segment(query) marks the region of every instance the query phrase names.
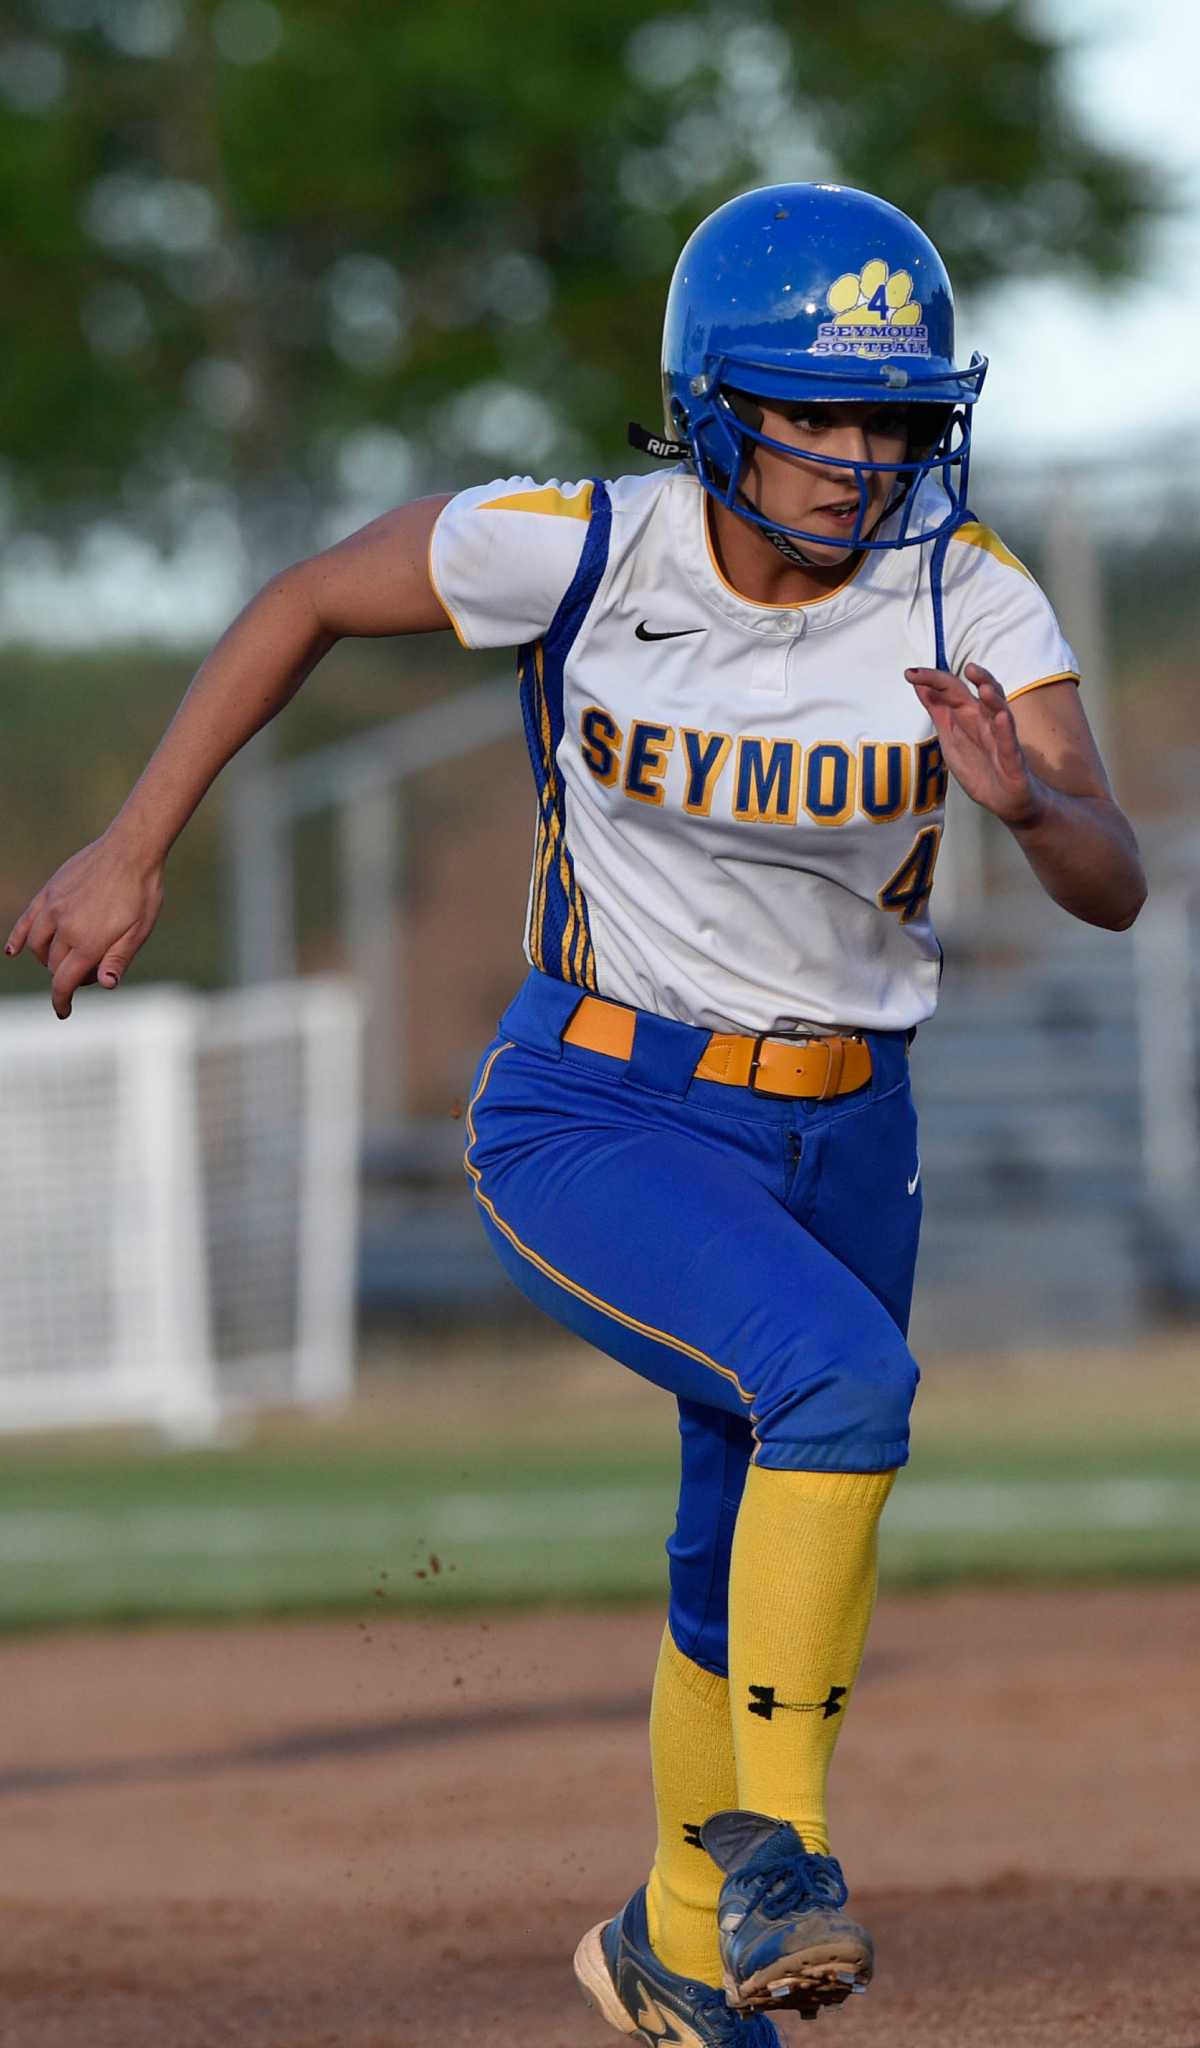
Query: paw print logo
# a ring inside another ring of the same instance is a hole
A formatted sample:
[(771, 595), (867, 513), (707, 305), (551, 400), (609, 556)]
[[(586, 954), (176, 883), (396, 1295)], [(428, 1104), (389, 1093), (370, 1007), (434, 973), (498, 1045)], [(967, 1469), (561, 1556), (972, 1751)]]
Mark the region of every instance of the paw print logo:
[(846, 273), (836, 279), (827, 292), (827, 302), (836, 326), (851, 325), (912, 327), (920, 322), (922, 308), (912, 297), (912, 278), (906, 270), (890, 272), (886, 262), (877, 258), (867, 262), (859, 273)]
[(832, 317), (819, 325), (811, 353), (823, 357), (852, 356), (877, 360), (895, 356), (928, 357), (930, 353), (928, 329), (922, 322), (922, 305), (913, 299), (913, 278), (906, 269), (891, 270), (883, 258), (868, 259), (859, 271), (840, 274), (827, 289), (826, 302)]

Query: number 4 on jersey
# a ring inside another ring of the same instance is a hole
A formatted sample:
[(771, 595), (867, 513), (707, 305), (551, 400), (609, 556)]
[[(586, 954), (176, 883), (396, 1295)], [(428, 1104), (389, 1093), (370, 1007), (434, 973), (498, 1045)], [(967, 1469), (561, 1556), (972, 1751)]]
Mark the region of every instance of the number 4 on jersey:
[(880, 891), (877, 899), (881, 907), (898, 915), (902, 923), (908, 923), (923, 913), (929, 900), (942, 833), (942, 826), (930, 826), (921, 830), (905, 858)]

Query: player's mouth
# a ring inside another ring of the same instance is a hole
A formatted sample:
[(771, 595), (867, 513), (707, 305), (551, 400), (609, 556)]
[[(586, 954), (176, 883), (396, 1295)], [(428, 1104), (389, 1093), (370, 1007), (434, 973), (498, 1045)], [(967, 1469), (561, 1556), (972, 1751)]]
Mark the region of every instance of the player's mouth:
[(847, 530), (852, 529), (860, 513), (861, 502), (857, 494), (853, 498), (835, 501), (814, 507), (812, 516), (818, 516), (830, 522), (835, 528)]

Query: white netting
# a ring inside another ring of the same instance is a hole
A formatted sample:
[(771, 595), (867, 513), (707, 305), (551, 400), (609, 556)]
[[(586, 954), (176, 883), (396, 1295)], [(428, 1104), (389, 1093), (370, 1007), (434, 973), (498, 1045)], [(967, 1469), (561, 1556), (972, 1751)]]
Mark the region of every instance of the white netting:
[(232, 1407), (340, 1397), (350, 1386), (352, 1356), (358, 1134), (358, 1005), (344, 984), (307, 980), (211, 999), (171, 989), (80, 995), (69, 1023), (56, 1021), (45, 999), (0, 1003), (0, 1228), (7, 1274), (5, 1315), (0, 1320), (0, 1428), (35, 1429), (141, 1417), (181, 1430), (204, 1430)]

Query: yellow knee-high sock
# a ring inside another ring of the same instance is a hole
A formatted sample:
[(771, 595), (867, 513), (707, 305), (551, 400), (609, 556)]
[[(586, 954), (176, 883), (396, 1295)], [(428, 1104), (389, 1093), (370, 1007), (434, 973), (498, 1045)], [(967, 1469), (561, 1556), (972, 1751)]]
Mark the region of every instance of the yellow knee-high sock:
[(648, 1927), (652, 1949), (669, 1970), (716, 1987), (723, 1981), (715, 1916), (722, 1874), (696, 1840), (697, 1829), (713, 1812), (737, 1805), (737, 1788), (729, 1710), (729, 1680), (706, 1671), (679, 1652), (668, 1627), (662, 1639), (651, 1706), (651, 1750), (658, 1830), (656, 1857), (647, 1888)]
[(829, 1854), (825, 1791), (828, 1767), (854, 1685), (875, 1600), (877, 1577), (877, 1526), (896, 1473), (857, 1474), (750, 1468), (734, 1535), (729, 1598), (731, 1711), (737, 1767), (738, 1806), (791, 1821), (808, 1849)]

